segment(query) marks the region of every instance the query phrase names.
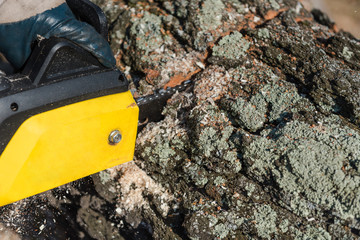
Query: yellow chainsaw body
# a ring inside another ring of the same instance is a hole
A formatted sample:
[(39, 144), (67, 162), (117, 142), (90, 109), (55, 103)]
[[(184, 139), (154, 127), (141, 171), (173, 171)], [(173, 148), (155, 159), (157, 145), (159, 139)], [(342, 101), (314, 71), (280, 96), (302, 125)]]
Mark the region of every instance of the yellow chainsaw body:
[[(0, 160), (0, 206), (34, 195), (116, 165), (124, 163), (132, 160), (134, 152), (139, 110), (130, 92), (124, 92), (91, 99), (71, 104), (35, 115), (29, 118), (21, 124), (1, 155)], [(109, 142), (109, 135), (116, 130), (121, 133), (121, 141), (116, 144)]]

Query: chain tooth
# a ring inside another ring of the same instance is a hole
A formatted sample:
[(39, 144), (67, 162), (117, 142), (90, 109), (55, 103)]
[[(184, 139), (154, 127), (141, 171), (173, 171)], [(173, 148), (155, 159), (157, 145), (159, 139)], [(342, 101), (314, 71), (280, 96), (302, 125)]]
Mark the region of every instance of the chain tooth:
[(181, 84), (174, 87), (168, 87), (165, 89), (161, 88), (163, 89), (156, 90), (154, 94), (152, 95), (141, 97), (136, 99), (137, 104), (144, 104), (150, 101), (158, 99), (162, 97), (167, 94), (173, 95), (176, 91), (182, 91), (189, 85), (193, 83), (193, 81), (192, 80), (189, 80), (185, 81)]

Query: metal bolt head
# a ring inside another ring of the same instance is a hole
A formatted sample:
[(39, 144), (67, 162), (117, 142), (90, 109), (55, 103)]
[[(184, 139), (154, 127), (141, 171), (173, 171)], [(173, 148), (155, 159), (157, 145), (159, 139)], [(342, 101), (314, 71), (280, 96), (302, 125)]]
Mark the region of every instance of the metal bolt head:
[(119, 130), (113, 130), (109, 135), (108, 139), (109, 143), (109, 144), (114, 145), (118, 144), (121, 141), (122, 137), (122, 136)]

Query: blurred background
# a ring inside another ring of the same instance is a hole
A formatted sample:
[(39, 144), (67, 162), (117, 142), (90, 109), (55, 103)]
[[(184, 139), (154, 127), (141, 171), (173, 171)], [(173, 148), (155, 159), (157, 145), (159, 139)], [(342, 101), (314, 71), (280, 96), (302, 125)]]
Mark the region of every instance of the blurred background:
[(319, 9), (326, 13), (330, 18), (331, 20), (335, 22), (339, 30), (342, 29), (351, 33), (357, 38), (360, 39), (360, 0), (300, 0), (308, 10), (315, 8)]

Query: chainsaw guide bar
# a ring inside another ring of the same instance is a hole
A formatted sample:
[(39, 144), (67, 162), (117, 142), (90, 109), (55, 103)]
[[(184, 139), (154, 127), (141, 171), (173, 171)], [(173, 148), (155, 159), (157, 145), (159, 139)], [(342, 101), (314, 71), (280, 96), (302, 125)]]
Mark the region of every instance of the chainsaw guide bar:
[(192, 80), (187, 80), (178, 85), (174, 87), (169, 87), (165, 89), (161, 89), (155, 90), (155, 93), (147, 96), (136, 98), (135, 100), (140, 110), (139, 117), (138, 132), (142, 130), (146, 125), (147, 123), (152, 122), (157, 122), (163, 119), (162, 113), (163, 109), (166, 104), (168, 99), (169, 99), (177, 92), (181, 92), (185, 90), (194, 83)]

